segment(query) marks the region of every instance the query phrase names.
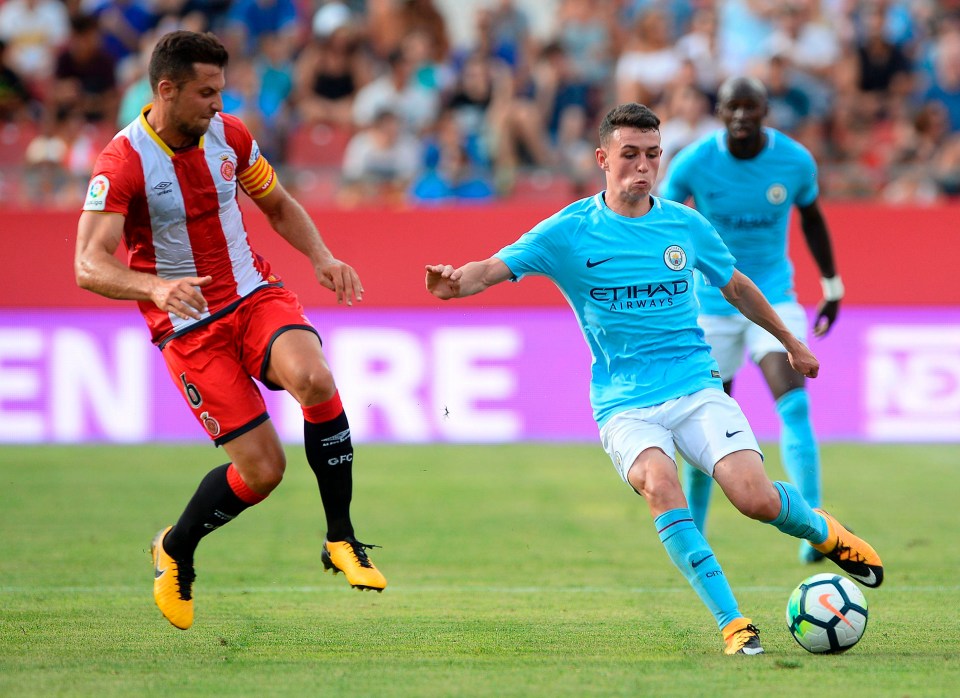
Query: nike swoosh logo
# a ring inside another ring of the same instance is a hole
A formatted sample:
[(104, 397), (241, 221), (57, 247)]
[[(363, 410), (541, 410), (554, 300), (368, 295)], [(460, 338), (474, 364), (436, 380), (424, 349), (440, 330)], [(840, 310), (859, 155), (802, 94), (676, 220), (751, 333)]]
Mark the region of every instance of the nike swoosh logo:
[(852, 628), (854, 627), (853, 625), (840, 611), (833, 607), (829, 600), (831, 595), (828, 592), (820, 596), (818, 600), (821, 605)]
[(161, 569), (159, 566), (155, 566), (155, 579), (159, 578), (167, 572), (167, 568)]
[(612, 257), (594, 262), (589, 259), (586, 262), (587, 268), (592, 268), (599, 265), (612, 260), (614, 258)]
[(871, 587), (876, 585), (877, 578), (873, 570), (869, 570), (869, 575), (856, 575), (848, 572), (849, 575), (866, 586)]
[(742, 433), (743, 430), (738, 430), (733, 432), (727, 431), (725, 433), (727, 438), (730, 438), (735, 435), (739, 433)]
[(691, 563), (692, 567), (695, 569), (707, 560), (713, 557), (713, 553), (697, 561)]

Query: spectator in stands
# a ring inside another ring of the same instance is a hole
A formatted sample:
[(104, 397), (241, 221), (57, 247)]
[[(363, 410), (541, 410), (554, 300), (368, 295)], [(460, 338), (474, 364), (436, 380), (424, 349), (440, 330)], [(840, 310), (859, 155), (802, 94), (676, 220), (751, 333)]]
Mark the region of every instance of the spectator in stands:
[(450, 53), (450, 43), (447, 31), (445, 19), (435, 5), (433, 0), (400, 0), (398, 17), (400, 25), (400, 39), (401, 45), (405, 38), (414, 32), (423, 33), (429, 38), (428, 44), (432, 53), (427, 57), (429, 61), (435, 64), (442, 64), (446, 62)]
[(396, 206), (404, 201), (408, 188), (418, 173), (422, 159), (420, 141), (403, 128), (401, 116), (388, 108), (381, 108), (375, 115), (371, 125), (353, 136), (346, 147), (342, 168), (343, 185), (339, 197), (341, 204), (351, 208), (371, 201), (379, 205)]
[(616, 3), (609, 0), (561, 0), (557, 13), (558, 23), (553, 36), (563, 47), (571, 62), (576, 68), (581, 79), (599, 89), (606, 84), (611, 75), (612, 65), (617, 49), (615, 45), (615, 34), (611, 27), (616, 26)]
[[(295, 70), (294, 100), (299, 118), (306, 124), (322, 123), (345, 128), (351, 127), (353, 120), (353, 105), (358, 89), (372, 80), (373, 66), (367, 52), (362, 49), (357, 31), (346, 16), (340, 15), (342, 21), (328, 11), (325, 22), (314, 23), (314, 37), (305, 47), (297, 59)], [(338, 6), (330, 5), (322, 9)]]
[(960, 132), (960, 29), (952, 27), (940, 34), (935, 43), (935, 57), (933, 81), (921, 96), (922, 103), (937, 102), (945, 107), (951, 132)]
[(525, 11), (513, 0), (497, 0), (486, 6), (481, 6), (485, 16), (492, 54), (500, 58), (513, 68), (530, 63), (532, 52), (532, 43), (529, 19)]
[(116, 60), (103, 47), (99, 26), (95, 16), (75, 16), (71, 21), (71, 34), (66, 46), (57, 57), (52, 88), (50, 93), (49, 104), (52, 111), (79, 111), (89, 121), (115, 123), (119, 102), (119, 96), (116, 83)]
[(413, 201), (419, 203), (450, 203), (458, 201), (469, 201), (474, 202), (488, 200), (495, 194), (493, 185), (486, 171), (472, 158), (455, 118), (448, 110), (438, 119), (436, 137), (426, 142), (425, 165), (424, 171), (418, 176), (411, 187), (410, 196)]
[(258, 50), (261, 37), (268, 34), (277, 34), (292, 53), (302, 43), (299, 28), (301, 22), (294, 0), (237, 0), (230, 6), (225, 25), (225, 38), (233, 55), (252, 55)]
[(353, 122), (356, 127), (363, 128), (372, 124), (379, 113), (385, 110), (391, 110), (398, 115), (404, 128), (412, 133), (421, 133), (433, 123), (439, 110), (439, 96), (435, 91), (417, 84), (412, 80), (413, 66), (407, 56), (398, 49), (388, 59), (387, 71), (360, 89), (357, 94), (353, 106)]
[(0, 39), (7, 44), (9, 65), (37, 95), (41, 96), (46, 82), (52, 75), (57, 52), (70, 34), (69, 18), (65, 5), (57, 0), (8, 0), (0, 6)]
[[(282, 161), (287, 125), (284, 98), (277, 102), (276, 95), (269, 92), (265, 76), (261, 69), (262, 57), (254, 58), (241, 55), (232, 60), (226, 71), (229, 78), (222, 94), (223, 111), (241, 118), (258, 136), (257, 141), (265, 157), (272, 162)], [(262, 45), (268, 45), (273, 40), (268, 34), (261, 38)], [(273, 88), (283, 90), (283, 85)], [(276, 82), (283, 82), (281, 77)]]
[(455, 72), (447, 59), (437, 60), (434, 43), (435, 39), (433, 35), (421, 28), (415, 28), (410, 31), (402, 38), (400, 49), (412, 67), (411, 81), (418, 86), (436, 93), (440, 99), (449, 91), (455, 79)]
[(575, 191), (585, 193), (598, 183), (593, 132), (598, 112), (597, 95), (574, 67), (562, 44), (555, 41), (547, 44), (542, 50), (534, 72), (536, 88), (535, 99), (539, 105), (560, 173), (569, 179)]
[(119, 130), (125, 127), (132, 121), (138, 117), (142, 110), (152, 99), (152, 89), (149, 81), (148, 70), (148, 63), (158, 36), (157, 31), (151, 31), (146, 33), (141, 37), (140, 48), (136, 55), (137, 63), (128, 63), (125, 73), (125, 79), (121, 85), (121, 95), (116, 124)]
[(666, 14), (651, 8), (639, 16), (634, 27), (634, 31), (617, 62), (615, 75), (616, 83), (617, 103), (639, 102), (661, 111), (660, 104), (671, 82), (681, 70), (682, 61), (675, 49)]
[(726, 75), (751, 74), (766, 60), (764, 49), (774, 29), (773, 19), (780, 0), (726, 0), (716, 5), (718, 21), (718, 45), (720, 53), (720, 64)]
[(675, 45), (675, 52), (679, 60), (690, 63), (695, 70), (696, 84), (700, 91), (709, 96), (712, 102), (722, 81), (727, 77), (722, 65), (718, 38), (718, 25), (716, 11), (713, 7), (705, 6), (698, 9), (693, 15), (690, 29), (678, 39)]
[(68, 206), (73, 207), (86, 188), (98, 150), (85, 128), (85, 119), (79, 111), (59, 110), (53, 117), (46, 120), (40, 133), (28, 144), (25, 154), (25, 175), (27, 196), (33, 204), (54, 207)]
[(22, 121), (30, 117), (30, 107), (32, 100), (29, 90), (21, 78), (7, 63), (7, 48), (5, 43), (0, 39), (0, 122), (13, 122)]
[(812, 113), (811, 98), (802, 86), (794, 80), (795, 73), (784, 58), (780, 56), (773, 56), (767, 63), (763, 76), (769, 95), (769, 111), (767, 119), (769, 125), (798, 139), (803, 126), (808, 122)]
[(670, 160), (683, 148), (704, 136), (721, 128), (722, 124), (713, 114), (709, 98), (694, 85), (684, 85), (672, 92), (665, 111), (666, 117), (661, 124), (661, 169), (668, 173)]
[(891, 114), (895, 105), (904, 102), (913, 90), (912, 69), (911, 61), (902, 48), (886, 37), (886, 16), (882, 5), (870, 4), (863, 10), (861, 17), (861, 31), (856, 48), (857, 70), (857, 87), (862, 105), (877, 119)]
[(155, 26), (159, 18), (153, 13), (153, 6), (149, 0), (96, 0), (88, 4), (84, 3), (84, 11), (96, 17), (101, 30), (104, 49), (113, 56), (119, 65), (129, 58), (137, 64), (143, 60), (138, 54), (143, 35)]

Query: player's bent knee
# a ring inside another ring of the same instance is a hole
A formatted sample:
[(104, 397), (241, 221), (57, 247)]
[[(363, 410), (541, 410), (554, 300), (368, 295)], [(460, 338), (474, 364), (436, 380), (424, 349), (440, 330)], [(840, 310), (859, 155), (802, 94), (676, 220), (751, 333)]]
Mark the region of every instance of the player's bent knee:
[(315, 367), (309, 370), (301, 370), (291, 381), (291, 385), (286, 386), (288, 390), (297, 400), (300, 404), (306, 406), (315, 405), (330, 400), (336, 391), (336, 386), (331, 372), (325, 367)]
[(244, 479), (249, 487), (260, 494), (265, 495), (273, 491), (281, 483), (285, 470), (285, 459), (281, 458), (278, 462), (268, 462), (260, 463), (254, 468), (250, 470), (248, 475), (244, 475)]

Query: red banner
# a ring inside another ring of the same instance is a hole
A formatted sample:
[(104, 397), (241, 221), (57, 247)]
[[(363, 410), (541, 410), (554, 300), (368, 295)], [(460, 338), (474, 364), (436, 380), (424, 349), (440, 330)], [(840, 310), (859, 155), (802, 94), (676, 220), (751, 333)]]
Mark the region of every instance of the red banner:
[[(397, 210), (313, 210), (309, 211), (335, 255), (357, 268), (366, 290), (363, 307), (433, 306), (440, 303), (424, 292), (422, 267), (429, 262), (459, 264), (491, 255), (563, 205), (542, 204)], [(845, 302), (852, 305), (912, 306), (921, 305), (960, 305), (960, 284), (950, 283), (944, 273), (960, 264), (960, 206), (918, 208), (829, 203), (824, 206), (847, 296)], [(0, 286), (0, 307), (114, 307), (115, 302), (78, 289), (74, 283), (73, 260), (78, 213), (22, 211), (4, 211), (0, 252), (6, 271)], [(253, 206), (246, 206), (246, 218), (254, 249), (265, 256), (307, 307), (333, 305), (333, 295), (318, 285), (306, 260), (271, 230), (263, 216)], [(564, 305), (564, 300), (549, 281), (533, 278), (514, 290), (508, 283), (461, 303), (490, 307)], [(795, 218), (790, 245), (801, 303), (814, 305), (820, 297), (819, 278)]]

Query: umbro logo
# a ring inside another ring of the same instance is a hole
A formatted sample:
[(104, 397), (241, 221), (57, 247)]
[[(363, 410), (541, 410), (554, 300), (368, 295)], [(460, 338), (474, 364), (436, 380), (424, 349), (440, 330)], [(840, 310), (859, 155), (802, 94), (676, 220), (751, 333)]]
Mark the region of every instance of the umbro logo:
[(726, 438), (730, 438), (737, 434), (742, 433), (743, 430), (739, 430), (731, 432), (729, 430), (725, 432)]
[(162, 195), (172, 193), (173, 191), (172, 187), (174, 183), (167, 181), (162, 181), (153, 187), (153, 190), (157, 192), (158, 195)]
[(614, 258), (612, 257), (600, 260), (594, 262), (588, 258), (586, 262), (587, 268), (592, 268), (596, 266), (600, 265), (612, 260)]

